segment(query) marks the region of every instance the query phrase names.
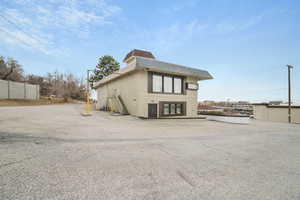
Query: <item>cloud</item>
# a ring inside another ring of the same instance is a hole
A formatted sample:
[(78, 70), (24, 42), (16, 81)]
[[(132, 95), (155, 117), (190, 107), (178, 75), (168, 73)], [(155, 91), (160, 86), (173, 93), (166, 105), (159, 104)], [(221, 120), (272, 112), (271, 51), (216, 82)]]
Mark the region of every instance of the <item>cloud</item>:
[(187, 0), (183, 1), (177, 1), (177, 2), (175, 1), (166, 8), (161, 9), (161, 12), (167, 14), (169, 14), (179, 12), (185, 11), (196, 6), (199, 2), (198, 0)]
[(221, 34), (226, 34), (235, 32), (239, 32), (248, 30), (260, 24), (262, 21), (267, 19), (267, 18), (279, 13), (284, 13), (287, 11), (283, 9), (271, 9), (263, 12), (257, 15), (251, 16), (247, 18), (230, 18), (221, 20), (219, 23), (215, 24), (215, 32)]
[[(65, 49), (59, 46), (57, 42), (60, 38), (59, 37), (73, 36), (82, 39), (88, 37), (93, 27), (99, 25), (105, 25), (113, 23), (112, 18), (122, 10), (118, 6), (109, 4), (106, 0), (88, 0), (84, 1), (80, 0), (51, 0), (47, 1), (33, 0), (4, 0), (4, 4), (0, 5), (0, 9), (2, 10), (0, 17), (0, 24), (1, 28), (0, 32), (1, 36), (0, 41), (7, 43), (28, 48), (39, 51), (46, 54), (55, 54), (62, 49), (64, 50), (60, 52), (65, 52)], [(6, 7), (3, 5), (11, 5)]]
[(216, 33), (225, 34), (231, 33), (234, 32), (244, 31), (260, 23), (260, 22), (263, 18), (263, 16), (262, 15), (258, 15), (244, 20), (239, 21), (229, 20), (225, 20), (215, 25), (215, 29)]
[(152, 49), (161, 53), (166, 53), (171, 52), (177, 49), (182, 48), (188, 43), (201, 38), (203, 39), (208, 38), (246, 31), (260, 24), (267, 17), (271, 16), (273, 12), (267, 11), (258, 15), (252, 16), (245, 18), (239, 18), (215, 19), (214, 21), (195, 18), (189, 21), (177, 22), (168, 26), (155, 29), (152, 32), (147, 29), (141, 30), (140, 27), (133, 29), (132, 33), (134, 40), (138, 40), (133, 42), (136, 46), (140, 46), (147, 49)]
[(140, 29), (140, 27), (136, 27), (131, 29), (131, 35), (132, 45), (141, 48), (150, 49), (154, 51), (158, 51), (162, 54), (166, 53), (171, 52), (175, 49), (179, 48), (183, 46), (194, 37), (203, 34), (209, 27), (206, 23), (202, 23), (198, 20), (193, 20), (186, 23), (177, 23), (164, 27), (159, 28), (161, 29), (153, 29), (153, 31), (149, 31), (149, 29)]
[(68, 7), (60, 7), (56, 14), (60, 17), (60, 20), (56, 20), (57, 25), (63, 26), (66, 25), (72, 27), (77, 27), (83, 24), (90, 23), (106, 23), (106, 21), (104, 18), (104, 17), (96, 15), (95, 13), (90, 12), (86, 12), (76, 9)]

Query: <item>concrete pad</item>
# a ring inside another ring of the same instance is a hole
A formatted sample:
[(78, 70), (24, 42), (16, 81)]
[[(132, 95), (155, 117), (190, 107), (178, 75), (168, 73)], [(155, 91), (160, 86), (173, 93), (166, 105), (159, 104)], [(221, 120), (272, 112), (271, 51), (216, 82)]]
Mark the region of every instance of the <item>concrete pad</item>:
[(300, 199), (300, 125), (252, 121), (248, 126), (215, 122), (200, 119), (148, 120), (143, 120), (130, 116), (113, 116), (108, 113), (93, 110), (93, 116), (83, 119), (80, 114), (84, 109), (84, 105), (52, 105), (48, 106), (16, 107), (0, 107), (0, 199), (159, 199), (163, 200), (170, 199), (273, 199)]

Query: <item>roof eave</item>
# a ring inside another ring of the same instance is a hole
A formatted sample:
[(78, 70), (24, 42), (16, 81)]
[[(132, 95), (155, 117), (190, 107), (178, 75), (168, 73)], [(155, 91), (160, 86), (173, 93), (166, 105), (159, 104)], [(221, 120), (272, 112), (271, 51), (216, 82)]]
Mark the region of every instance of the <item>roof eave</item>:
[[(159, 72), (166, 73), (171, 73), (180, 75), (185, 76), (194, 77), (200, 80), (209, 80), (213, 79), (213, 77), (208, 71), (204, 70), (197, 69), (184, 66), (165, 62), (157, 60), (140, 57), (136, 56), (136, 62), (137, 68), (146, 69), (149, 71)], [(157, 62), (155, 63), (150, 63), (152, 62)]]
[(193, 77), (199, 80), (209, 80), (213, 79), (213, 76), (207, 71), (183, 66), (156, 60), (154, 59), (141, 57), (137, 56), (133, 56), (133, 57), (132, 61), (127, 64), (127, 66), (117, 71), (113, 74), (108, 76), (101, 80), (96, 83), (94, 88), (96, 89), (103, 85), (121, 77), (126, 74), (139, 69), (145, 69), (148, 71), (160, 72), (165, 73), (171, 73), (180, 75), (185, 76)]

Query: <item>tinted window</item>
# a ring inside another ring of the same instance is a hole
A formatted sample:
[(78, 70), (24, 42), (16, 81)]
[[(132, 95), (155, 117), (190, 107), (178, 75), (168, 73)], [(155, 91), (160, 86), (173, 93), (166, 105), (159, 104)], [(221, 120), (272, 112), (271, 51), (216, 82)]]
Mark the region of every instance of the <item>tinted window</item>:
[(164, 76), (164, 92), (167, 93), (172, 93), (173, 92), (172, 89), (172, 77), (166, 76)]
[(182, 105), (183, 104), (176, 104), (176, 114), (181, 114), (182, 110), (182, 107), (181, 109)]
[(164, 116), (165, 115), (169, 115), (169, 104), (164, 104), (163, 111)]
[(176, 112), (175, 108), (176, 110), (176, 104), (171, 104), (171, 108), (170, 113), (172, 115), (176, 114), (175, 110)]
[(165, 116), (173, 116), (184, 115), (184, 103), (181, 103), (171, 102), (169, 103), (162, 103), (162, 105), (161, 110), (162, 108), (161, 114)]
[(174, 77), (174, 93), (182, 93), (182, 80), (183, 79), (179, 78)]
[(161, 75), (157, 75), (153, 74), (152, 79), (153, 89), (152, 87), (153, 91), (154, 92), (162, 92), (162, 77)]
[(152, 83), (149, 88), (149, 92), (160, 93), (183, 94), (183, 77), (179, 77), (174, 75), (166, 74), (162, 74), (150, 72), (152, 81), (151, 79), (150, 85)]

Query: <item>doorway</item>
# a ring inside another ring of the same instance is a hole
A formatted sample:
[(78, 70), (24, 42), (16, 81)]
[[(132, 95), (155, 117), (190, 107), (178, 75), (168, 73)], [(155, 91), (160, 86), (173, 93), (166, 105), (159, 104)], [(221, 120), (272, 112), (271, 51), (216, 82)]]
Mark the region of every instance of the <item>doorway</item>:
[(151, 119), (156, 119), (157, 117), (157, 104), (148, 104), (148, 118)]

